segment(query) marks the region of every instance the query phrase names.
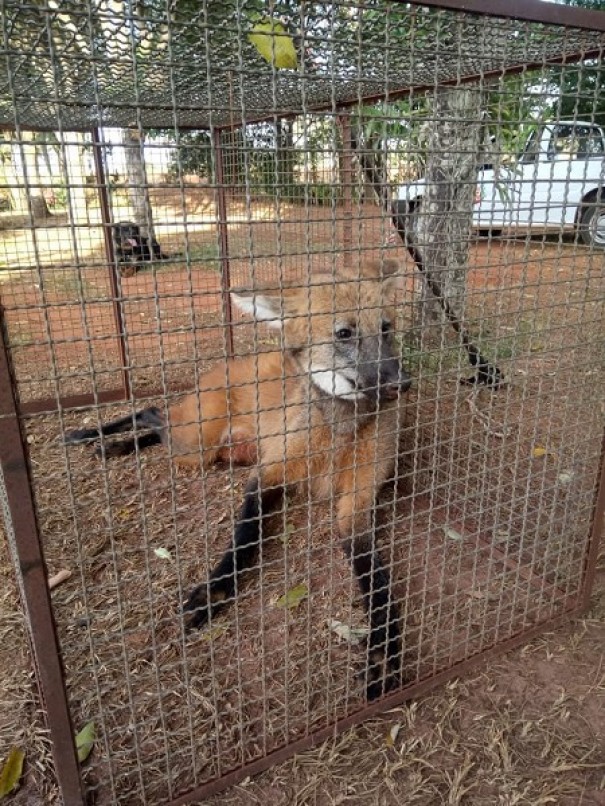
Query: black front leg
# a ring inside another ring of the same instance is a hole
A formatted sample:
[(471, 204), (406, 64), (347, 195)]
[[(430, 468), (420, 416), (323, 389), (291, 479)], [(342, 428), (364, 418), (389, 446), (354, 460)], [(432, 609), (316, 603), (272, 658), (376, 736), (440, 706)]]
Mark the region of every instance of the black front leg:
[(185, 625), (187, 629), (199, 628), (208, 622), (236, 593), (236, 581), (239, 582), (241, 574), (252, 567), (256, 560), (260, 543), (263, 538), (262, 527), (266, 517), (273, 513), (281, 501), (283, 494), (283, 488), (261, 489), (258, 477), (254, 477), (247, 485), (243, 504), (230, 546), (218, 564), (211, 572), (208, 581), (194, 588), (191, 592), (184, 606)]
[(402, 652), (398, 607), (393, 599), (389, 574), (383, 564), (380, 556), (374, 547), (374, 540), (372, 536), (356, 536), (344, 544), (345, 551), (350, 558), (363, 596), (364, 604), (370, 623), (368, 642), (366, 678), (367, 698), (370, 702), (400, 685)]

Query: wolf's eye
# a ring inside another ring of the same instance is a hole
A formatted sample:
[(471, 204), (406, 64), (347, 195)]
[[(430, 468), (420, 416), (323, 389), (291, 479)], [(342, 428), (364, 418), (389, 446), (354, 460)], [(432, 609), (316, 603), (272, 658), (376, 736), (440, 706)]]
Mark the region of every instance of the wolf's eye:
[(384, 320), (383, 319), (381, 326), (381, 331), (383, 335), (386, 335), (391, 332), (391, 330), (392, 326), (390, 321)]
[(336, 335), (339, 340), (346, 340), (351, 338), (353, 334), (352, 329), (347, 327), (343, 327), (336, 331)]

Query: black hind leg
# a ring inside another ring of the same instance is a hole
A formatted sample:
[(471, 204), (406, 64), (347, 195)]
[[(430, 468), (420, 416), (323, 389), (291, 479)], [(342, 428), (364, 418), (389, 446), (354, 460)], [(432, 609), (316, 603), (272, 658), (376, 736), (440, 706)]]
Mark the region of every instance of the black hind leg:
[(106, 436), (131, 430), (133, 426), (133, 417), (129, 415), (102, 425), (101, 429), (93, 428), (76, 429), (66, 433), (63, 440), (67, 444), (75, 444), (86, 443), (100, 439), (102, 435)]
[(103, 424), (100, 429), (94, 428), (76, 429), (65, 434), (64, 439), (65, 444), (77, 444), (93, 442), (103, 437), (131, 431), (137, 428), (152, 429), (157, 438), (147, 444), (141, 445), (139, 436), (131, 440), (126, 440), (125, 443), (132, 443), (132, 450), (135, 450), (135, 440), (140, 448), (148, 447), (161, 441), (158, 430), (164, 427), (164, 421), (160, 410), (156, 407), (151, 407)]

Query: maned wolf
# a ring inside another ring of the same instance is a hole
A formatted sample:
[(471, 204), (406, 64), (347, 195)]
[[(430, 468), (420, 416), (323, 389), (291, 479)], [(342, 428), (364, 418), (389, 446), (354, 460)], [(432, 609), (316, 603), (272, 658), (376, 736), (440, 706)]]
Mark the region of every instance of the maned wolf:
[(206, 467), (224, 458), (255, 465), (245, 491), (244, 501), (229, 548), (205, 581), (192, 590), (184, 607), (187, 627), (201, 627), (233, 598), (240, 575), (255, 564), (267, 517), (280, 508), (285, 489), (308, 484), (313, 495), (337, 500), (337, 527), (359, 583), (370, 622), (368, 644), (367, 695), (370, 700), (399, 684), (401, 659), (399, 618), (388, 573), (376, 549), (372, 526), (372, 511), (376, 495), (392, 473), (398, 449), (401, 398), (412, 383), (397, 358), (393, 329), (394, 318), (395, 264), (389, 261), (364, 265), (357, 273), (315, 274), (308, 286), (232, 294), (233, 302), (243, 312), (279, 331), (283, 350), (226, 360), (201, 377), (199, 393), (189, 395), (168, 408), (166, 416), (155, 406), (103, 425), (101, 429), (82, 429), (66, 434), (67, 443), (91, 441), (134, 428), (149, 431), (104, 447), (105, 455), (120, 455), (164, 441), (178, 462)]

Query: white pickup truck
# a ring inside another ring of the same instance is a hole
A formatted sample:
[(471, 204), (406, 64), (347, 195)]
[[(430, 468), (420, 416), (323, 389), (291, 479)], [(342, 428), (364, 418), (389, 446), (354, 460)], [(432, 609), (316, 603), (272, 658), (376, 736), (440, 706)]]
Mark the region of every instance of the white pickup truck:
[[(538, 125), (528, 137), (524, 148), (516, 163), (497, 166), (486, 165), (479, 172), (472, 225), (482, 234), (499, 234), (505, 228), (544, 232), (550, 230), (576, 231), (581, 241), (594, 248), (605, 249), (605, 133), (602, 128), (589, 122), (573, 121), (560, 121)], [(418, 201), (422, 198), (425, 179), (401, 186), (398, 195), (400, 201)]]

